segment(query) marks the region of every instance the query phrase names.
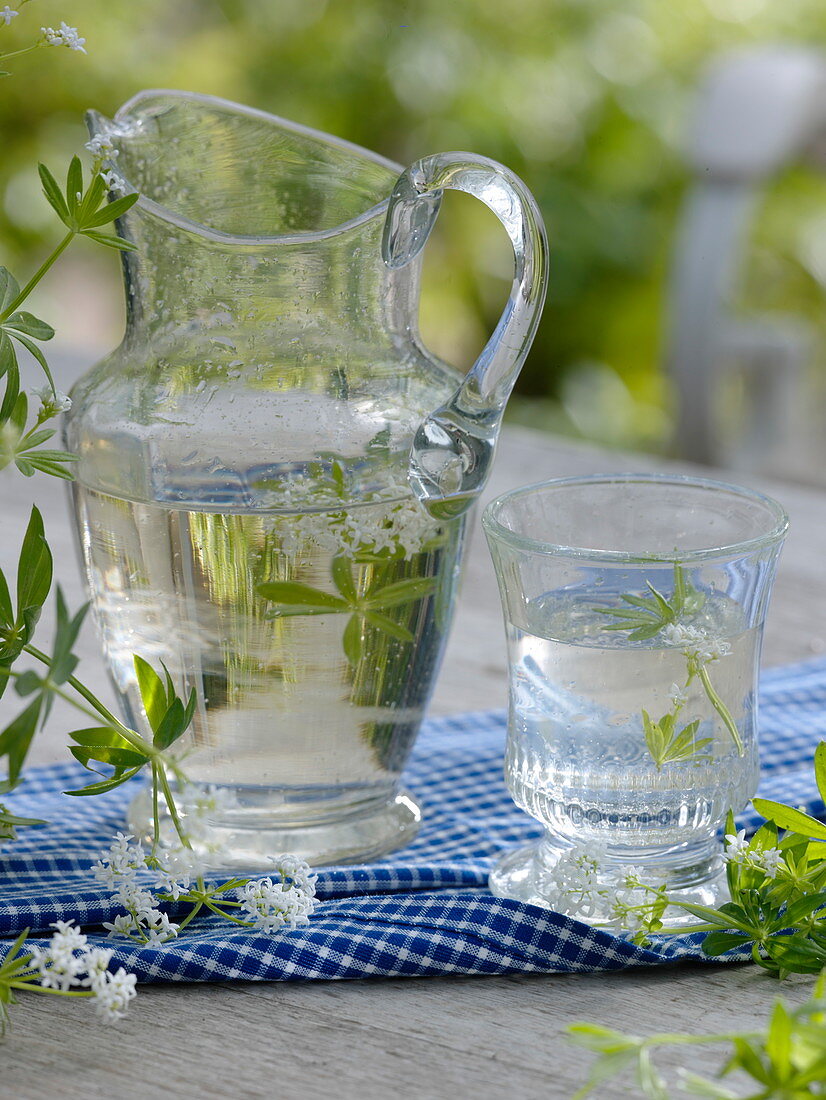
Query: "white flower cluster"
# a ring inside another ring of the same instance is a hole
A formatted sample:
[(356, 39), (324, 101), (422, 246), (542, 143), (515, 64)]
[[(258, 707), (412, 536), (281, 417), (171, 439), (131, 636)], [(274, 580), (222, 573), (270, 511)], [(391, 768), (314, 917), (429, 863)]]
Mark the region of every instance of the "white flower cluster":
[(56, 30), (51, 27), (41, 27), (41, 31), (47, 44), (55, 46), (64, 45), (74, 51), (86, 53), (85, 46), (86, 38), (80, 37), (77, 28), (72, 27), (61, 21), (60, 27)]
[(111, 949), (88, 948), (86, 936), (70, 922), (59, 921), (51, 925), (56, 930), (46, 950), (31, 944), (31, 967), (40, 975), (40, 986), (65, 993), (74, 988), (88, 989), (94, 1001), (97, 1012), (108, 1022), (113, 1022), (123, 1017), (130, 1001), (136, 996), (136, 977), (121, 967), (114, 973), (107, 969), (113, 954)]
[(643, 871), (635, 867), (623, 867), (621, 871), (612, 872), (606, 866), (606, 849), (604, 845), (592, 842), (575, 845), (558, 860), (549, 874), (544, 891), (556, 910), (572, 917), (595, 922), (621, 932), (636, 932), (643, 928), (652, 906), (653, 894), (641, 884), (639, 876)]
[(745, 837), (745, 829), (739, 829), (736, 834), (725, 834), (725, 844), (724, 859), (729, 862), (762, 870), (769, 879), (774, 879), (784, 864), (783, 853), (779, 848), (752, 849)]
[(312, 873), (306, 862), (292, 855), (282, 855), (273, 858), (274, 870), (279, 878), (275, 881), (269, 877), (247, 883), (235, 892), (240, 904), (242, 916), (250, 922), (253, 927), (267, 933), (276, 932), (286, 926), (293, 929), (300, 925), (306, 925), (315, 906), (316, 875)]
[(101, 134), (97, 134), (85, 144), (85, 148), (92, 154), (96, 162), (101, 162), (105, 160), (114, 160), (119, 156), (119, 152), (115, 147), (110, 137)]
[(41, 403), (40, 416), (41, 422), (71, 409), (72, 399), (60, 391), (52, 391), (51, 385), (45, 385), (41, 389), (33, 391), (33, 396), (38, 397)]
[[(196, 892), (187, 900), (194, 904), (209, 895), (220, 908), (222, 895), (205, 889), (203, 881), (204, 868), (197, 854), (184, 846), (159, 848), (162, 864), (156, 859), (148, 860), (144, 848), (129, 835), (118, 832), (110, 849), (93, 867), (95, 877), (112, 891), (112, 900), (123, 906), (126, 912), (103, 924), (110, 937), (123, 936), (146, 945), (155, 946), (176, 937), (180, 929), (158, 906), (160, 902), (177, 901), (195, 886)], [(287, 926), (291, 929), (307, 923), (315, 904), (316, 876), (305, 861), (294, 855), (285, 854), (271, 858), (274, 876), (245, 882), (234, 892), (237, 900), (224, 903), (240, 911), (239, 916), (253, 927), (271, 933)], [(219, 789), (187, 787), (181, 801), (188, 838), (196, 840), (207, 827), (207, 818), (234, 802), (234, 796)], [(147, 888), (147, 883), (161, 892), (159, 898)]]
[(551, 898), (556, 909), (571, 916), (592, 919), (601, 907), (604, 899), (599, 878), (600, 863), (604, 857), (604, 849), (599, 844), (579, 844), (572, 848), (561, 857), (550, 872), (549, 882), (555, 891)]
[(407, 559), (421, 550), (425, 543), (437, 536), (440, 530), (439, 524), (409, 492), (405, 499), (360, 506), (349, 511), (308, 513), (286, 520), (278, 519), (273, 529), (281, 538), (283, 550), (288, 553), (300, 553), (307, 541), (322, 549), (352, 557), (361, 552), (376, 554), (386, 551), (393, 555), (402, 553)]
[(694, 660), (703, 665), (728, 655), (731, 650), (730, 644), (707, 631), (679, 623), (672, 623), (665, 626), (660, 632), (661, 639), (669, 646), (682, 649), (686, 657)]
[(114, 145), (110, 137), (102, 135), (95, 135), (84, 147), (93, 155), (95, 171), (100, 171), (101, 178), (109, 190), (122, 195), (126, 190), (124, 183), (114, 170), (101, 171), (102, 165), (107, 161), (111, 163), (115, 161), (119, 155), (119, 151)]
[[(158, 900), (155, 895), (138, 881), (140, 873), (149, 871), (144, 850), (140, 844), (130, 844), (135, 839), (130, 835), (118, 833), (108, 853), (94, 864), (93, 869), (96, 878), (113, 891), (111, 897), (126, 909), (126, 913), (115, 917), (113, 922), (104, 922), (110, 937), (124, 935), (150, 945), (157, 945), (177, 936), (178, 928), (158, 907)], [(155, 885), (166, 887), (166, 872), (159, 872)]]

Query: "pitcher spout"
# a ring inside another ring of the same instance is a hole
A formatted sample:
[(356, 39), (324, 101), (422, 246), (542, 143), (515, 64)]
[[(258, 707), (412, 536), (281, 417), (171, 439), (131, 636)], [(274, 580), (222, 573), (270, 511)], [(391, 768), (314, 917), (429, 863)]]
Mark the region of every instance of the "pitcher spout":
[(111, 146), (112, 154), (109, 166), (125, 189), (139, 192), (144, 210), (215, 239), (273, 239), (329, 233), (370, 214), (385, 201), (401, 166), (367, 150), (271, 114), (214, 97), (171, 90), (140, 91), (110, 119), (93, 110), (86, 114), (90, 134)]

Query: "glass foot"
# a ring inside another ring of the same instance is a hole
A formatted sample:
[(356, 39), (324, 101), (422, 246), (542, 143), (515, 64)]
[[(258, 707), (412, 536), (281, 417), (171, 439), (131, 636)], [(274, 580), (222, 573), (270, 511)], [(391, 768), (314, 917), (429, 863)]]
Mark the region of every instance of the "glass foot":
[[(547, 836), (537, 844), (506, 854), (490, 874), (489, 887), (493, 894), (554, 910), (587, 923), (622, 931), (617, 922), (615, 899), (618, 890), (624, 890), (626, 876), (630, 870), (646, 885), (657, 889), (663, 885), (672, 901), (715, 907), (729, 900), (721, 843), (717, 839), (659, 849), (644, 849), (615, 846), (598, 846), (593, 849), (598, 865), (595, 873), (573, 867), (571, 874), (561, 875), (557, 865), (564, 856), (583, 851), (554, 837)], [(696, 917), (671, 903), (662, 916), (663, 924), (670, 929), (698, 923)], [(636, 890), (632, 899), (635, 904), (656, 898), (654, 894)]]
[[(358, 863), (386, 854), (407, 844), (417, 833), (421, 820), (421, 809), (407, 792), (401, 791), (388, 801), (368, 804), (339, 817), (326, 816), (314, 821), (305, 813), (303, 821), (290, 823), (240, 811), (224, 811), (220, 819), (199, 819), (192, 847), (205, 861), (209, 869), (269, 869), (272, 855), (287, 853), (298, 855), (312, 865)], [(136, 795), (129, 807), (128, 820), (130, 830), (147, 845), (152, 842), (152, 805), (150, 788), (145, 788)], [(160, 825), (161, 838), (173, 845), (177, 840), (168, 811), (162, 806)]]

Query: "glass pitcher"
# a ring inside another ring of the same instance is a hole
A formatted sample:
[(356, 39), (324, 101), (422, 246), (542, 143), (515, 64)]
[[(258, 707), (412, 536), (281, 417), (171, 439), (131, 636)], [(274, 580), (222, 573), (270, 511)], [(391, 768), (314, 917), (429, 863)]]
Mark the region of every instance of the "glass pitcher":
[[(180, 692), (196, 689), (196, 717), (180, 745), (184, 771), (195, 790), (213, 786), (211, 816), (198, 838), (219, 864), (263, 864), (268, 854), (291, 850), (314, 862), (353, 861), (392, 850), (416, 832), (421, 811), (398, 782), (433, 686), (453, 610), (466, 513), (485, 482), (505, 404), (536, 330), (546, 286), (546, 243), (537, 206), (519, 179), (492, 161), (465, 153), (431, 156), (405, 170), (368, 151), (252, 109), (203, 96), (164, 91), (140, 93), (109, 120), (90, 114), (90, 132), (112, 141), (114, 185), (142, 196), (117, 227), (137, 248), (124, 256), (128, 319), (123, 344), (75, 386), (66, 443), (78, 456), (74, 498), (89, 589), (106, 659), (129, 722), (146, 731), (132, 655), (169, 669)], [(475, 194), (498, 214), (515, 248), (515, 283), (502, 319), (472, 371), (464, 378), (424, 350), (418, 335), (419, 260), (446, 187)], [(140, 794), (130, 810), (132, 828), (143, 833), (150, 818), (149, 797)]]

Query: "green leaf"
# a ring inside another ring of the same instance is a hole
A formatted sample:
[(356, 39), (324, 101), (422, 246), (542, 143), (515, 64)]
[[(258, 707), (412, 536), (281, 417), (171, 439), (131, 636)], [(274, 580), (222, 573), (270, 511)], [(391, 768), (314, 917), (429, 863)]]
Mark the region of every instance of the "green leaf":
[(20, 288), (15, 278), (7, 268), (0, 266), (0, 313), (4, 313), (14, 302), (19, 296)]
[(49, 429), (44, 428), (33, 430), (26, 434), (21, 441), (21, 445), (28, 449), (32, 449), (36, 448), (53, 437), (55, 433), (54, 429)]
[(5, 424), (10, 418), (20, 393), (20, 377), (16, 351), (12, 342), (8, 335), (0, 327), (0, 377), (6, 376), (6, 383), (2, 403), (0, 403), (0, 424)]
[(16, 365), (17, 361), (15, 352), (9, 336), (0, 324), (0, 378)]
[(435, 578), (414, 578), (396, 582), (372, 591), (365, 603), (367, 607), (384, 609), (408, 603), (433, 593), (437, 583)]
[(752, 804), (758, 813), (781, 828), (790, 830), (806, 837), (821, 840), (826, 840), (826, 825), (807, 814), (780, 803), (760, 798), (754, 798)]
[(363, 652), (363, 625), (361, 617), (354, 614), (348, 621), (343, 632), (342, 644), (345, 655), (351, 666), (356, 667), (361, 659)]
[(156, 731), (153, 741), (154, 748), (166, 749), (183, 734), (186, 727), (184, 706), (180, 699), (175, 698), (170, 705)]
[[(621, 599), (634, 607), (645, 609), (646, 617), (659, 616), (659, 606), (656, 600), (648, 597), (641, 597), (628, 594), (621, 596)], [(628, 613), (633, 615), (633, 612)]]
[(350, 563), (344, 555), (338, 555), (333, 558), (331, 571), (334, 583), (343, 598), (351, 604), (357, 603), (358, 595)]
[(795, 927), (805, 917), (826, 905), (826, 892), (821, 892), (807, 895), (790, 903), (778, 919), (779, 927)]
[(8, 756), (8, 782), (14, 787), (20, 774), (39, 721), (43, 697), (39, 694), (0, 734), (0, 756)]
[(61, 452), (47, 453), (42, 452), (27, 453), (26, 458), (19, 458), (14, 461), (19, 469), (23, 463), (32, 469), (30, 475), (36, 471), (68, 481), (74, 480), (74, 472), (63, 463), (68, 464), (77, 461), (77, 456)]
[(37, 165), (45, 197), (63, 223), (69, 227), (70, 221), (69, 211), (64, 197), (59, 186), (51, 173), (43, 163)]
[(83, 231), (83, 235), (99, 244), (122, 251), (136, 251), (137, 247), (132, 243), (117, 237), (92, 231)]
[(88, 602), (81, 607), (74, 617), (70, 617), (61, 588), (58, 586), (56, 592), (56, 624), (49, 676), (52, 683), (59, 685), (65, 683), (75, 670), (79, 660), (72, 652), (89, 606)]
[(133, 659), (140, 695), (151, 729), (156, 733), (163, 721), (169, 706), (169, 700), (162, 679), (148, 663), (136, 654)]
[(14, 622), (14, 612), (11, 597), (5, 575), (0, 568), (0, 626), (7, 629), (12, 627)]
[(32, 506), (31, 514), (19, 557), (17, 583), (17, 623), (25, 628), (26, 639), (30, 638), (44, 602), (48, 595), (51, 586), (53, 565), (51, 552), (46, 541), (42, 518), (36, 506)]
[(752, 930), (743, 916), (735, 916), (732, 910), (736, 908), (729, 903), (716, 909), (688, 902), (680, 901), (675, 903), (682, 909), (716, 928), (726, 931), (736, 929), (752, 939)]
[(711, 957), (717, 957), (733, 949), (742, 947), (752, 942), (751, 938), (741, 933), (735, 933), (720, 931), (707, 933), (701, 944), (703, 953)]
[[(651, 619), (651, 615), (644, 611), (636, 611), (625, 608), (595, 608), (594, 610), (600, 614), (625, 619), (631, 622), (636, 622), (644, 624), (649, 624)], [(622, 597), (625, 599), (630, 599), (630, 597)]]
[(138, 766), (124, 773), (98, 783), (95, 783), (78, 790), (68, 790), (63, 793), (73, 796), (91, 796), (96, 795), (110, 791), (125, 783), (132, 778), (141, 770)]
[(378, 629), (404, 643), (412, 643), (414, 640), (414, 636), (411, 631), (388, 617), (375, 611), (364, 611), (364, 619)]
[[(304, 608), (304, 613), (313, 614), (336, 613), (350, 612), (350, 606), (347, 601), (305, 584), (296, 582), (270, 581), (257, 585), (257, 592), (271, 603), (282, 604), (289, 608)], [(275, 608), (274, 613), (284, 613)]]
[(590, 1094), (597, 1086), (621, 1073), (633, 1064), (637, 1057), (637, 1049), (633, 1047), (602, 1055), (592, 1066), (586, 1083), (573, 1095), (572, 1100), (580, 1100)]
[(20, 392), (11, 413), (10, 422), (16, 428), (19, 435), (23, 434), (28, 414), (28, 399), (25, 392)]
[(87, 224), (85, 220), (89, 214), (97, 210), (105, 196), (106, 192), (106, 185), (103, 180), (101, 172), (97, 171), (94, 175), (85, 195), (79, 213), (79, 219), (83, 224)]
[(814, 756), (814, 764), (815, 778), (821, 799), (826, 803), (826, 741), (821, 741), (816, 748)]
[(84, 218), (81, 228), (83, 231), (110, 223), (120, 217), (130, 209), (138, 199), (138, 194), (134, 193), (117, 199), (109, 203), (91, 216)]
[(197, 701), (196, 696), (195, 689), (192, 688), (185, 708), (182, 732), (184, 732), (190, 725), (194, 716)]
[(663, 762), (663, 757), (666, 741), (666, 737), (660, 724), (651, 719), (647, 711), (643, 709), (641, 713), (642, 716), (646, 746), (657, 767), (660, 768)]
[(79, 201), (77, 197), (78, 193), (82, 194), (83, 190), (83, 180), (82, 165), (79, 157), (75, 154), (70, 162), (67, 174), (66, 193), (67, 204), (71, 215), (74, 216), (79, 205)]
[(765, 1045), (766, 1052), (782, 1081), (791, 1068), (791, 1053), (792, 1021), (787, 1010), (781, 1001), (777, 1001), (774, 1006)]
[(18, 675), (15, 681), (15, 691), (21, 697), (25, 697), (40, 689), (43, 683), (41, 678), (34, 670), (30, 670)]
[(566, 1031), (571, 1041), (582, 1047), (596, 1052), (613, 1053), (620, 1050), (637, 1048), (640, 1040), (635, 1036), (630, 1036), (618, 1031), (599, 1024), (577, 1022), (567, 1027)]
[(14, 338), (26, 348), (39, 363), (45, 374), (53, 391), (55, 390), (53, 378), (46, 359), (41, 349), (25, 334), (18, 332), (13, 333)]
[(48, 824), (43, 819), (28, 818), (12, 814), (4, 807), (0, 805), (0, 828), (12, 830), (12, 835), (6, 837), (9, 839), (14, 839), (13, 830), (18, 827), (28, 827)]
[(619, 623), (603, 628), (610, 631), (629, 630), (634, 631), (628, 635), (630, 640), (647, 640), (653, 637), (661, 631), (663, 625), (658, 621), (648, 626), (638, 626), (634, 622)]
[(804, 934), (781, 937), (773, 937), (766, 943), (765, 948), (773, 962), (788, 973), (819, 974), (826, 964), (826, 950), (804, 935)]
[(758, 1052), (750, 1041), (744, 1037), (735, 1037), (733, 1041), (736, 1054), (736, 1060), (734, 1064), (739, 1066), (752, 1076), (754, 1080), (766, 1085), (770, 1084), (766, 1069), (761, 1060)]
[(650, 581), (646, 581), (646, 585), (651, 592), (656, 602), (659, 613), (667, 623), (675, 620), (676, 614), (675, 610), (668, 601), (653, 585)]
[(709, 1080), (689, 1071), (684, 1070), (681, 1077), (681, 1085), (685, 1091), (692, 1095), (707, 1098), (707, 1100), (739, 1100), (739, 1094), (735, 1093), (716, 1082)]
[(50, 325), (26, 311), (20, 311), (13, 314), (4, 324), (6, 328), (15, 330), (42, 341), (48, 341), (54, 337), (55, 331)]
[(124, 749), (99, 745), (97, 746), (70, 746), (70, 753), (87, 768), (92, 760), (119, 768), (142, 767), (147, 761), (147, 757), (133, 749)]
[(99, 726), (80, 729), (69, 733), (69, 737), (79, 745), (86, 746), (111, 747), (128, 748), (132, 747), (129, 741), (125, 739), (119, 731), (113, 727), (107, 726)]

